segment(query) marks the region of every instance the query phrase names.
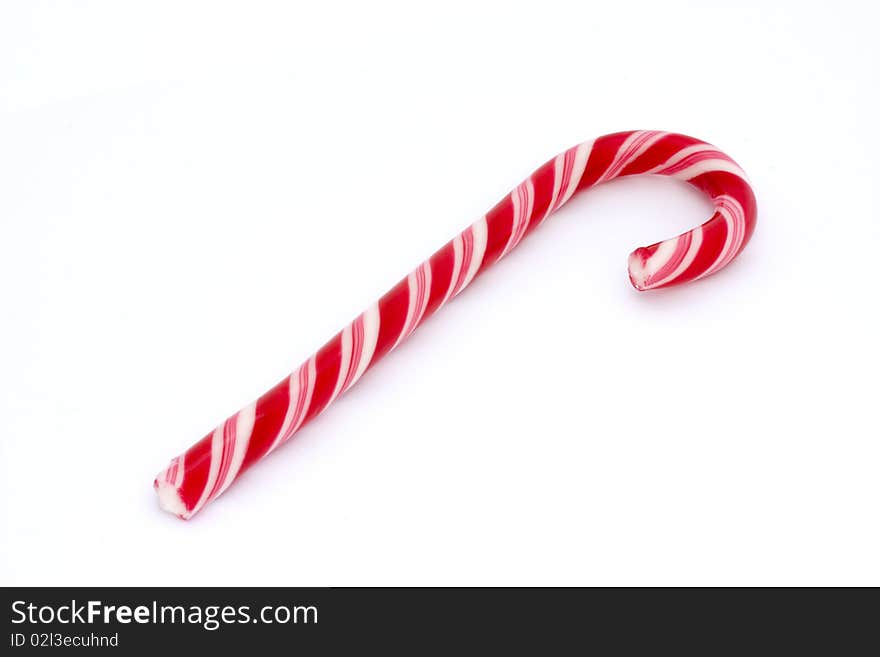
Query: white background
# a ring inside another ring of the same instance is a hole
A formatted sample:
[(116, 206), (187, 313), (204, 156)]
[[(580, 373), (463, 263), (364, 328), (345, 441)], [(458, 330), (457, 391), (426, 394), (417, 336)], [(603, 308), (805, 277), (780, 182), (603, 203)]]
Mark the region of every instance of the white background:
[[(433, 585), (880, 584), (880, 432), (878, 428), (878, 179), (878, 15), (868, 2), (606, 3), (565, 2), (321, 3), (3, 3), (0, 19), (0, 584)], [(189, 524), (160, 511), (150, 484), (168, 460), (276, 382), (408, 271), (491, 206), (547, 158), (587, 138), (635, 127), (679, 131), (713, 142), (746, 168), (759, 198), (759, 224), (750, 246), (728, 270), (690, 286), (653, 293), (634, 292), (624, 272), (627, 252), (698, 224), (709, 216), (709, 202), (682, 184), (663, 179), (623, 180), (581, 195), (429, 322), (292, 442), (258, 465)]]

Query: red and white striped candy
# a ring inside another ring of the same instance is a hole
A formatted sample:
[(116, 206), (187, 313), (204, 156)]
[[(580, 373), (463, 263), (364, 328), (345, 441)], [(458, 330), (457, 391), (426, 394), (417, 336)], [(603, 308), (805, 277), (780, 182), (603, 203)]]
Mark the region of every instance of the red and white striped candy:
[(637, 174), (655, 174), (676, 177), (704, 191), (714, 201), (715, 213), (706, 223), (677, 237), (633, 251), (628, 262), (631, 283), (640, 290), (665, 287), (701, 278), (722, 269), (742, 250), (752, 234), (756, 219), (756, 200), (740, 166), (713, 146), (684, 135), (653, 131), (634, 131), (608, 135), (569, 149), (543, 165), (484, 216), (434, 254), (328, 342), (292, 374), (246, 408), (236, 413), (171, 463), (154, 481), (163, 508), (188, 520), (229, 487), (247, 468), (283, 443), (361, 378), (365, 371), (409, 335), (432, 314), (469, 285), (478, 274), (512, 250), (532, 230), (579, 191), (612, 179)]

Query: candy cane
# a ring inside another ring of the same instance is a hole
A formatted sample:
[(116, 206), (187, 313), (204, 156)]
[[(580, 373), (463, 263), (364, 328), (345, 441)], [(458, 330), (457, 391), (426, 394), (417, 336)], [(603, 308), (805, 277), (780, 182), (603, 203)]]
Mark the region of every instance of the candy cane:
[(627, 261), (631, 283), (639, 290), (661, 288), (698, 279), (722, 269), (742, 250), (752, 234), (756, 219), (756, 199), (739, 165), (715, 147), (685, 135), (654, 131), (634, 131), (607, 135), (571, 148), (544, 164), (485, 215), (434, 254), (328, 342), (293, 373), (254, 402), (234, 415), (173, 461), (154, 481), (162, 508), (188, 520), (227, 489), (247, 468), (285, 442), (361, 378), (366, 370), (408, 336), (431, 315), (467, 287), (479, 273), (511, 251), (528, 234), (579, 191), (615, 178), (639, 174), (659, 174), (683, 180), (705, 192), (714, 202), (715, 212), (707, 222), (677, 237), (634, 250)]

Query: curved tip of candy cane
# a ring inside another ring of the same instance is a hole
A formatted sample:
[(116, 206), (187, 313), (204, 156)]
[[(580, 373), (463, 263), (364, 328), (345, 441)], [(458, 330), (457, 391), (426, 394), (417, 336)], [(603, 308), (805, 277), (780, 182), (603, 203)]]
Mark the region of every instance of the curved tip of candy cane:
[(750, 188), (746, 188), (747, 193), (743, 192), (745, 205), (732, 196), (720, 194), (715, 198), (716, 212), (707, 222), (676, 237), (659, 242), (650, 246), (638, 248), (629, 255), (628, 264), (630, 281), (637, 290), (643, 291), (676, 285), (705, 277), (726, 267), (747, 244), (754, 228), (755, 218), (754, 198)]
[(154, 481), (154, 488), (158, 496), (159, 504), (161, 509), (175, 515), (184, 520), (189, 519), (192, 515), (190, 510), (188, 510), (181, 496), (179, 488), (172, 482), (168, 481), (166, 476), (166, 472), (164, 471), (158, 475)]

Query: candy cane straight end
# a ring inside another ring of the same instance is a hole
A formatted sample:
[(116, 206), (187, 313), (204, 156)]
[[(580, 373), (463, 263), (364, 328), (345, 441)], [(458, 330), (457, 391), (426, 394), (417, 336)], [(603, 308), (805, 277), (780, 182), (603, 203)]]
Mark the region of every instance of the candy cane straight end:
[(716, 210), (710, 220), (674, 238), (636, 249), (628, 258), (628, 272), (633, 286), (640, 291), (672, 286), (708, 276), (727, 266), (745, 246), (753, 231), (757, 215), (755, 197), (741, 167), (714, 146), (685, 135), (656, 131), (630, 131), (611, 134), (577, 145), (546, 162), (487, 213), (425, 261), (285, 379), (253, 403), (232, 416), (168, 465), (153, 482), (162, 508), (187, 521), (224, 492), (246, 469), (281, 445), (359, 380), (366, 370), (405, 339), (432, 314), (463, 291), (481, 272), (510, 252), (525, 237), (578, 192), (619, 177), (644, 174), (668, 176), (690, 184), (710, 196)]
[[(186, 501), (186, 495), (187, 491), (184, 487), (184, 464), (186, 455), (173, 458), (167, 468), (158, 474), (154, 480), (153, 486), (158, 496), (160, 508), (185, 520), (189, 519), (198, 509), (191, 499), (188, 505)], [(191, 470), (188, 485), (197, 484), (197, 478)], [(203, 439), (196, 447), (205, 444)]]
[(161, 509), (177, 516), (182, 519), (188, 519), (190, 515), (181, 497), (179, 490), (171, 483), (164, 480), (164, 473), (160, 473), (154, 481), (154, 488), (158, 494), (159, 504)]

